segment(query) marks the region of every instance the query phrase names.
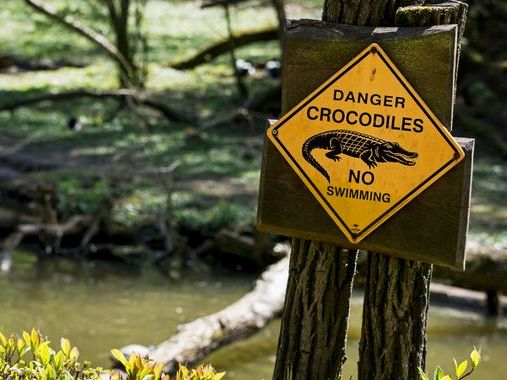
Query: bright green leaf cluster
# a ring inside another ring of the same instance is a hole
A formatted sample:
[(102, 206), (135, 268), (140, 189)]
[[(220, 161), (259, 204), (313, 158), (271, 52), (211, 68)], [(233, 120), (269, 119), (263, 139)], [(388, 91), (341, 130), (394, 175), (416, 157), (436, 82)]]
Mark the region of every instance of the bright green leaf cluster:
[[(458, 364), (455, 358), (454, 363), (455, 371), (454, 375), (450, 375), (446, 375), (443, 371), (439, 365), (435, 370), (433, 376), (433, 380), (452, 380), (455, 375), (455, 380), (460, 380), (471, 375), (479, 364), (481, 359), (480, 352), (474, 346), (474, 349), (470, 355), (471, 368), (467, 371), (468, 365), (468, 360), (465, 360)], [(419, 370), (420, 380), (430, 380), (430, 378), (420, 367)]]
[[(152, 360), (144, 357), (132, 352), (128, 360), (119, 349), (113, 349), (111, 352), (112, 356), (122, 364), (127, 375), (127, 380), (170, 380), (169, 376), (162, 373), (163, 367), (163, 363), (157, 364)], [(194, 369), (189, 369), (182, 365), (181, 364), (174, 380), (220, 380), (225, 376), (225, 372), (217, 373), (211, 365), (201, 365)], [(113, 380), (121, 380), (122, 378), (121, 374), (117, 372), (113, 372), (112, 376)]]
[[(162, 374), (163, 364), (157, 364), (151, 360), (134, 353), (131, 354), (128, 360), (125, 357), (121, 351), (117, 349), (112, 349), (111, 353), (115, 359), (119, 361), (123, 366), (127, 375), (127, 380), (152, 380), (169, 379), (164, 375)], [(113, 372), (112, 379), (115, 380), (121, 380), (123, 376), (118, 372)]]
[[(79, 363), (79, 352), (77, 348), (72, 346), (68, 339), (62, 338), (60, 342), (60, 349), (55, 350), (50, 346), (51, 342), (42, 336), (39, 331), (34, 329), (29, 333), (24, 331), (21, 338), (13, 335), (7, 337), (0, 332), (0, 379), (9, 380), (99, 380), (102, 375), (109, 375), (114, 380), (171, 380), (169, 376), (162, 373), (163, 364), (157, 364), (152, 360), (133, 353), (128, 359), (117, 349), (111, 350), (112, 356), (122, 364), (126, 372), (126, 376), (117, 371), (105, 371), (100, 368), (92, 368), (88, 362)], [(209, 365), (202, 365), (194, 369), (188, 369), (184, 366), (179, 367), (175, 380), (220, 380), (225, 376), (225, 372), (218, 373)]]
[(12, 380), (33, 380), (31, 379), (43, 380), (98, 379), (103, 371), (101, 368), (90, 368), (90, 363), (86, 362), (82, 363), (78, 362), (79, 352), (76, 347), (72, 347), (68, 339), (61, 339), (61, 350), (55, 350), (50, 346), (50, 342), (41, 335), (39, 331), (32, 329), (31, 333), (23, 332), (22, 337), (17, 337), (13, 335), (7, 337), (0, 332), (0, 378)]
[(211, 365), (202, 365), (194, 369), (190, 370), (185, 367), (180, 365), (178, 373), (176, 375), (176, 380), (221, 380), (225, 376), (225, 372), (216, 373), (216, 372)]

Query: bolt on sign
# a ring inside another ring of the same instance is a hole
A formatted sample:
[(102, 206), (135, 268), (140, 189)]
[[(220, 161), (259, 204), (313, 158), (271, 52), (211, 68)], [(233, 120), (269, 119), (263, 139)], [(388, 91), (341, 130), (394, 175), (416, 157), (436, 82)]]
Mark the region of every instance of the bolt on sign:
[(464, 152), (446, 129), (386, 54), (379, 44), (373, 43), (353, 59), (267, 130), (268, 137), (350, 242), (358, 243), (459, 163), (464, 157)]

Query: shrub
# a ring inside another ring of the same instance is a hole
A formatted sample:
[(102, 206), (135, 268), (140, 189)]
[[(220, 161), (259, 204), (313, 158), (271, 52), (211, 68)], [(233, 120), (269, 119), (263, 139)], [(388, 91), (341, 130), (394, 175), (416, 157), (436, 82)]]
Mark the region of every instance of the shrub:
[[(62, 338), (60, 344), (60, 350), (56, 351), (50, 347), (50, 341), (46, 340), (39, 332), (34, 329), (29, 333), (24, 331), (21, 338), (12, 335), (7, 337), (0, 332), (0, 377), (4, 379), (20, 380), (37, 379), (45, 380), (84, 379), (98, 379), (103, 371), (101, 368), (92, 368), (88, 362), (79, 363), (79, 352), (76, 347), (72, 347), (69, 340)], [(30, 357), (29, 353), (31, 353), (31, 360), (27, 359)]]
[[(162, 374), (163, 364), (157, 364), (153, 361), (147, 358), (144, 358), (134, 353), (131, 354), (128, 360), (125, 357), (122, 352), (114, 348), (111, 353), (123, 366), (127, 374), (128, 380), (141, 380), (145, 379), (156, 380), (170, 380), (170, 376)], [(225, 372), (217, 373), (216, 372), (211, 365), (202, 365), (194, 369), (190, 370), (183, 366), (181, 364), (174, 380), (220, 380), (225, 376)], [(112, 380), (121, 380), (121, 374), (113, 371)]]
[[(79, 362), (79, 352), (77, 348), (72, 346), (68, 339), (61, 338), (59, 350), (51, 348), (50, 341), (43, 337), (38, 330), (32, 329), (31, 333), (23, 332), (22, 337), (11, 335), (7, 337), (0, 332), (0, 379), (11, 380), (89, 380), (101, 379), (101, 375), (110, 375), (111, 379), (116, 380), (172, 380), (169, 376), (162, 373), (163, 366), (147, 358), (133, 354), (127, 360), (119, 350), (111, 350), (112, 355), (123, 365), (126, 373), (126, 378), (118, 371), (108, 371), (99, 367), (93, 368), (89, 361)], [(193, 370), (181, 365), (174, 380), (220, 380), (225, 376), (225, 372), (218, 373), (209, 365), (202, 365)]]

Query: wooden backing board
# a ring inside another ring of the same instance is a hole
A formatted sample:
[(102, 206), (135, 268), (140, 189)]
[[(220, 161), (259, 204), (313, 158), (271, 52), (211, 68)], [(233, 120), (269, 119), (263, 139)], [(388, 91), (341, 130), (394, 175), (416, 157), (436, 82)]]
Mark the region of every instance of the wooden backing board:
[[(350, 248), (358, 248), (463, 269), (465, 244), (468, 227), (474, 141), (470, 139), (458, 139), (466, 155), (465, 159), (447, 174), (358, 244), (350, 243), (274, 146), (266, 139), (264, 145), (257, 224), (259, 230), (288, 236), (322, 241)], [(310, 20), (288, 21), (284, 41), (284, 55), (282, 85), (282, 105), (284, 114), (336, 72), (360, 51), (373, 42), (378, 42), (444, 125), (450, 130), (452, 123), (454, 84), (454, 62), (456, 42), (456, 25), (435, 26), (430, 28), (379, 28), (339, 25)]]

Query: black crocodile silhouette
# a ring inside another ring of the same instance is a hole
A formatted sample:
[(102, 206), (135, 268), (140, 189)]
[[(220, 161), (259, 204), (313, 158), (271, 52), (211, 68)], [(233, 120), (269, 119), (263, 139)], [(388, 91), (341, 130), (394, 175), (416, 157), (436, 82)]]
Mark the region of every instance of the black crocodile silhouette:
[(340, 161), (339, 155), (343, 154), (360, 159), (367, 164), (370, 169), (375, 168), (378, 163), (389, 162), (397, 162), (409, 166), (415, 165), (415, 161), (409, 160), (418, 157), (417, 153), (408, 151), (402, 148), (398, 143), (386, 141), (379, 138), (358, 132), (347, 130), (331, 130), (313, 136), (307, 139), (303, 145), (302, 150), (303, 157), (325, 177), (330, 183), (330, 177), (326, 170), (318, 163), (311, 153), (315, 149), (323, 149), (328, 150), (326, 157), (335, 161)]

